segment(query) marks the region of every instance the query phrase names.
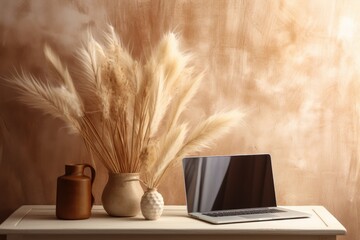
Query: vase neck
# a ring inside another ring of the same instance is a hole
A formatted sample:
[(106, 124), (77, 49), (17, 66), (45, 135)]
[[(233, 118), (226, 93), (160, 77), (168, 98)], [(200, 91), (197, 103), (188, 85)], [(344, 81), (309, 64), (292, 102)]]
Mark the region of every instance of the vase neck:
[(120, 180), (125, 181), (129, 181), (133, 180), (135, 181), (139, 181), (140, 175), (140, 173), (113, 173), (109, 172), (109, 179)]
[(82, 164), (77, 164), (73, 165), (65, 165), (65, 174), (68, 175), (83, 175), (84, 167), (84, 165)]
[(153, 188), (147, 188), (147, 190), (145, 191), (149, 192), (153, 192), (157, 191), (157, 188), (155, 187)]

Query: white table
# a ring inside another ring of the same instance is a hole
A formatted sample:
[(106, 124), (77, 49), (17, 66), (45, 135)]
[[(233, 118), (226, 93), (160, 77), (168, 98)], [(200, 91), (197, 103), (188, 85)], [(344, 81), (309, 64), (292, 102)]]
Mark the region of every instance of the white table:
[(58, 220), (55, 216), (55, 207), (48, 205), (25, 205), (16, 210), (7, 220), (0, 225), (0, 234), (6, 234), (8, 240), (29, 239), (77, 239), (81, 240), (100, 239), (155, 239), (159, 240), (166, 239), (205, 239), (209, 240), (216, 239), (226, 240), (224, 239), (271, 240), (335, 240), (337, 235), (344, 235), (347, 231), (323, 206), (305, 206), (289, 207), (287, 208), (306, 212), (311, 214), (310, 218), (302, 219), (284, 220), (261, 222), (214, 225), (190, 218), (187, 215), (185, 206), (166, 206), (163, 214), (161, 218), (155, 221), (146, 221), (141, 215), (133, 218), (119, 218), (109, 217), (104, 210), (102, 206), (94, 206), (92, 212), (92, 218), (85, 220)]

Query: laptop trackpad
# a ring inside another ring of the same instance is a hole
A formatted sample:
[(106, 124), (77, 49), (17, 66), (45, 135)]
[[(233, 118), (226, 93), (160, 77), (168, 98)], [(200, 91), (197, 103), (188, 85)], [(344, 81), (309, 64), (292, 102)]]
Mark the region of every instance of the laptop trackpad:
[(253, 219), (255, 218), (260, 220), (265, 219), (272, 219), (278, 217), (278, 215), (274, 214), (269, 214), (263, 215), (256, 214), (252, 215), (239, 215), (238, 217), (246, 219)]

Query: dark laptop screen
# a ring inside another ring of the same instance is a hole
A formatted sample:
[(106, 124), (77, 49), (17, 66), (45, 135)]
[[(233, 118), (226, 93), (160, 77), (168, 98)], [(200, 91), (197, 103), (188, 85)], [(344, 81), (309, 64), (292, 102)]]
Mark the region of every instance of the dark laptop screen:
[(184, 173), (188, 212), (205, 212), (217, 210), (240, 209), (245, 208), (268, 207), (276, 206), (276, 202), (273, 178), (270, 155), (265, 154), (259, 155), (216, 156), (206, 157), (193, 157), (183, 159), (183, 167)]

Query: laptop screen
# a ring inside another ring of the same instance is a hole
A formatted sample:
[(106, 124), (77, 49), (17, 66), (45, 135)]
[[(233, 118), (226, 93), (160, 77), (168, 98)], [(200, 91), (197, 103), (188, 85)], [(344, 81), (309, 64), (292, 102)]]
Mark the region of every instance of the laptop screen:
[(191, 157), (183, 159), (183, 165), (188, 212), (206, 212), (218, 210), (224, 210), (250, 208), (265, 207), (271, 207), (276, 206), (276, 202), (274, 184), (271, 163), (271, 159), (269, 154), (261, 154), (259, 155), (214, 156), (206, 157)]

